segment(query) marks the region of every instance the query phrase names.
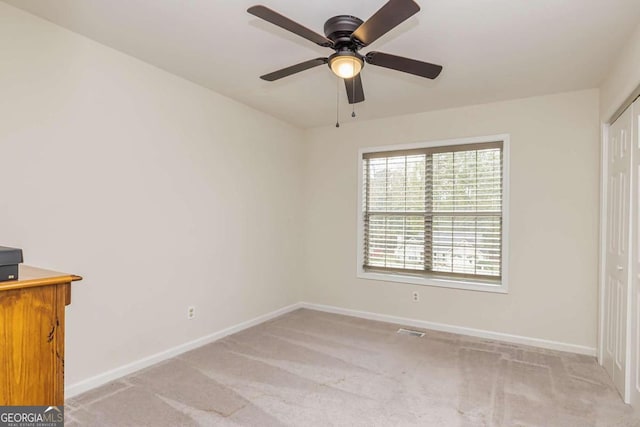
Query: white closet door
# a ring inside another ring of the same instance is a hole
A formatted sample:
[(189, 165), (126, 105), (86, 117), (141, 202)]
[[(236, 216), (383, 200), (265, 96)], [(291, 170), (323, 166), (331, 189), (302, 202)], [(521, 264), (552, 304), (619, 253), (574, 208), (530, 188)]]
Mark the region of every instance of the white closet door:
[(629, 275), (630, 211), (631, 161), (632, 151), (631, 140), (632, 120), (630, 107), (610, 126), (608, 135), (607, 196), (607, 213), (605, 281), (604, 332), (604, 367), (612, 378), (618, 390), (626, 401), (629, 397), (626, 391), (627, 383), (627, 307), (630, 281)]
[(631, 119), (632, 132), (631, 132), (633, 185), (631, 221), (631, 236), (632, 241), (631, 256), (631, 302), (630, 343), (631, 348), (630, 373), (630, 402), (635, 408), (640, 408), (640, 184), (640, 98), (631, 107)]

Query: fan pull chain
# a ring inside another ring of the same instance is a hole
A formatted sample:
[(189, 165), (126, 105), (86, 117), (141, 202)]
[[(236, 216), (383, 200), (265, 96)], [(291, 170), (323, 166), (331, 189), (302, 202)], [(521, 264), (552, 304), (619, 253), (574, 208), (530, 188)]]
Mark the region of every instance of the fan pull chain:
[[(354, 77), (352, 93), (352, 99), (355, 101), (355, 77)], [(355, 102), (352, 105), (352, 110), (351, 117), (354, 118), (356, 117), (355, 108)]]
[(337, 93), (336, 91), (337, 96), (336, 109), (336, 122), (335, 127), (338, 128), (340, 127), (339, 120), (339, 107), (340, 95), (339, 97), (340, 89), (340, 78), (338, 78), (336, 79), (337, 85), (336, 84), (337, 89)]
[[(356, 78), (355, 74), (352, 78), (352, 100), (354, 101), (352, 105), (352, 110), (351, 117), (354, 118), (356, 117), (355, 108), (355, 85), (356, 87), (355, 80), (355, 76)], [(353, 68), (355, 71), (355, 58), (352, 58)]]

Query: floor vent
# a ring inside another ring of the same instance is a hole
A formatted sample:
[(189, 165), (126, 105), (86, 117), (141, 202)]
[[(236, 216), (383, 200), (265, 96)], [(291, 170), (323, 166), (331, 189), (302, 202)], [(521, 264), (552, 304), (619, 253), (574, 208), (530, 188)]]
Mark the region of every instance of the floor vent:
[(405, 335), (413, 336), (418, 337), (424, 337), (425, 333), (423, 332), (412, 330), (401, 328), (397, 331), (397, 333)]

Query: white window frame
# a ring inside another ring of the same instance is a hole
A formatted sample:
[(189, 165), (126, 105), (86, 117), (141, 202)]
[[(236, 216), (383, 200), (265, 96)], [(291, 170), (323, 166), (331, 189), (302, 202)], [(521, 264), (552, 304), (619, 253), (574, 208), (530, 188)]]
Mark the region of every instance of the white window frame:
[[(364, 279), (405, 283), (420, 285), (499, 293), (508, 293), (508, 277), (509, 255), (508, 235), (509, 225), (509, 190), (510, 176), (509, 172), (510, 134), (505, 134), (422, 142), (417, 143), (360, 148), (358, 152), (357, 235), (357, 278)], [(395, 272), (381, 272), (365, 271), (364, 266), (364, 221), (362, 213), (363, 177), (363, 154), (367, 153), (400, 150), (485, 143), (501, 141), (503, 145), (502, 152), (502, 172), (503, 176), (502, 189), (502, 239), (501, 278), (499, 283), (473, 279), (444, 278), (409, 275)]]

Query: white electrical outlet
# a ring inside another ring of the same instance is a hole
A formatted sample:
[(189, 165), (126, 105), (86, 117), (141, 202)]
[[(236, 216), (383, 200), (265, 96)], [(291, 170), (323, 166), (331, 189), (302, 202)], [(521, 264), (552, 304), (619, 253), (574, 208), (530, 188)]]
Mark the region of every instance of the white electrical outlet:
[(415, 302), (419, 302), (420, 298), (419, 297), (419, 293), (417, 291), (413, 291), (412, 294), (412, 301)]
[(195, 318), (195, 307), (193, 306), (189, 306), (188, 308), (188, 312), (187, 317), (190, 321), (191, 320)]

